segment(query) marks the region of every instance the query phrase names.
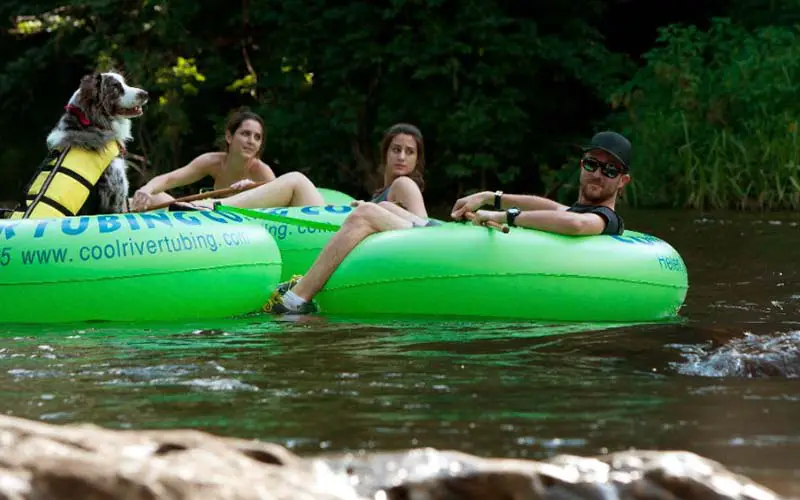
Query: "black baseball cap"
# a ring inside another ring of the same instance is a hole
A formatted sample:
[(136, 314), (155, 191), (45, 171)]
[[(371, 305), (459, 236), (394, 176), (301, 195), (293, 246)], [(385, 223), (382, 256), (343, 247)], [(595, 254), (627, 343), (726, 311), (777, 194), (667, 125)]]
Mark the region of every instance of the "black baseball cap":
[(612, 131), (604, 131), (596, 134), (591, 139), (590, 144), (581, 146), (583, 152), (593, 149), (600, 149), (612, 155), (624, 166), (626, 170), (630, 169), (631, 144), (629, 140), (620, 134)]

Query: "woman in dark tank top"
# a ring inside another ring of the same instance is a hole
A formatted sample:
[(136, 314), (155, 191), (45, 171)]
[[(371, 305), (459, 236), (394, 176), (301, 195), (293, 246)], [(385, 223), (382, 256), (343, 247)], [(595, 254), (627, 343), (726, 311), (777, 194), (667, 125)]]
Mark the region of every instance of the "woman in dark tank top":
[(425, 164), (424, 142), (420, 131), (415, 125), (400, 123), (388, 128), (380, 145), (381, 163), (384, 179), (383, 186), (373, 193), (373, 197), (370, 201), (374, 203), (391, 202), (402, 207), (409, 212), (423, 219), (427, 219), (427, 213), (422, 192), (424, 188), (423, 176)]
[(295, 276), (290, 280), (279, 285), (263, 308), (265, 312), (277, 314), (294, 313), (306, 314), (316, 310), (313, 299), (350, 252), (371, 235), (390, 231), (411, 230), (442, 224), (437, 221), (428, 219), (422, 192), (424, 186), (422, 176), (425, 164), (423, 136), (416, 126), (401, 123), (393, 126), (387, 130), (381, 143), (381, 161), (384, 177), (384, 185), (375, 192), (370, 202), (355, 201), (350, 204), (355, 207), (318, 255), (314, 263), (304, 276)]

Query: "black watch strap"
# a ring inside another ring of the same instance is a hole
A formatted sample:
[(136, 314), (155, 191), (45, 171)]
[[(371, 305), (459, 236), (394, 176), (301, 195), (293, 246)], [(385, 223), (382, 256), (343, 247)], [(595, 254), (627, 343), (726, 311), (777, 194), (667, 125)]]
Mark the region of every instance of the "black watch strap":
[(494, 209), (496, 210), (500, 210), (501, 208), (502, 198), (503, 192), (499, 190), (495, 192), (494, 197)]
[(512, 227), (516, 226), (515, 225), (515, 221), (516, 217), (520, 214), (521, 211), (518, 208), (514, 207), (506, 210), (506, 214), (507, 224)]

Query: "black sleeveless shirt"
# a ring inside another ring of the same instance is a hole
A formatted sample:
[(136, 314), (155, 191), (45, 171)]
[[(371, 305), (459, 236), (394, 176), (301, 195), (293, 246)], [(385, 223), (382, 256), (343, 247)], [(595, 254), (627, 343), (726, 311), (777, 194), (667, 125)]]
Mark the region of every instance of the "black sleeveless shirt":
[(624, 223), (622, 218), (613, 210), (605, 206), (581, 204), (577, 203), (567, 209), (567, 211), (579, 213), (590, 213), (597, 214), (605, 220), (605, 227), (602, 234), (613, 235), (621, 235), (624, 230)]

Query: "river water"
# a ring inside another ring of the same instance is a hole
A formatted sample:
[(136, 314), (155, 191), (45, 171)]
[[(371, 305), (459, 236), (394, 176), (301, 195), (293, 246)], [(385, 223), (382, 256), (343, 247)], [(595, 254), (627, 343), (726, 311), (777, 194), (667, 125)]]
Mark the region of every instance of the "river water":
[[(649, 326), (573, 325), (403, 321), (366, 323), (315, 317), (284, 321), (261, 317), (193, 324), (87, 325), (38, 328), (0, 326), (0, 382), (4, 413), (56, 423), (89, 422), (116, 428), (196, 428), (220, 434), (278, 442), (301, 454), (328, 451), (395, 449), (424, 446), (455, 449), (483, 456), (541, 458), (563, 453), (589, 455), (624, 449), (685, 449), (708, 457), (785, 495), (800, 495), (800, 385), (800, 305), (798, 216), (627, 211), (626, 226), (656, 235), (672, 243), (684, 257), (690, 274), (690, 288), (681, 323)], [(625, 307), (610, 300), (609, 307)]]

